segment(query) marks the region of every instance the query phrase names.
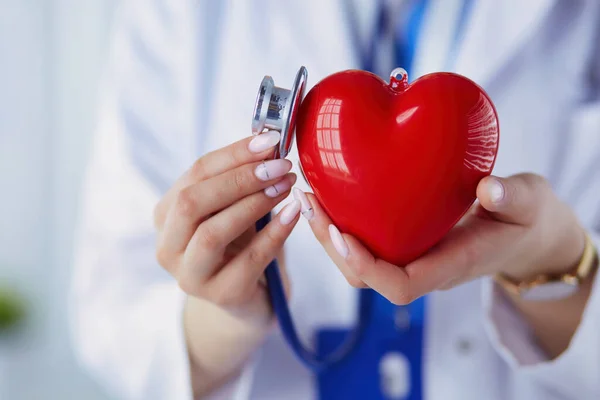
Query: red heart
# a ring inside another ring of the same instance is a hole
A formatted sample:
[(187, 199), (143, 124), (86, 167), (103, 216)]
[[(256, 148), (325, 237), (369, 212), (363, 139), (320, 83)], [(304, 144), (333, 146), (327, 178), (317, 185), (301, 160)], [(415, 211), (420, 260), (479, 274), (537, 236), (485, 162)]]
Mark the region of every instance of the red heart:
[(310, 90), (300, 107), (297, 123), (297, 139), (302, 171), (324, 209), (341, 231), (355, 236), (378, 257), (397, 265), (404, 265), (416, 259), (439, 241), (458, 221), (475, 201), (478, 181), (492, 172), (498, 150), (499, 134), (498, 118), (493, 103), (483, 89), (465, 77), (449, 73), (438, 73), (427, 75), (408, 85), (405, 77), (401, 80), (392, 78), (389, 85), (374, 74), (363, 71), (350, 70), (334, 74), (324, 79)]

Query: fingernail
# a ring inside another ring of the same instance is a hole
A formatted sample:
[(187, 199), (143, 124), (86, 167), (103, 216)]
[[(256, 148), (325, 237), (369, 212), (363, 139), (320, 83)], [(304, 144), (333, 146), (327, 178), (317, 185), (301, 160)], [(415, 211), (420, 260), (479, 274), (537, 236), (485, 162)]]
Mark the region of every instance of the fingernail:
[(277, 131), (268, 131), (258, 135), (250, 141), (248, 147), (251, 152), (255, 153), (259, 153), (264, 151), (276, 145), (280, 140), (280, 133)]
[(293, 197), (301, 203), (301, 213), (307, 220), (311, 220), (314, 215), (314, 211), (308, 198), (304, 192), (297, 188), (293, 188)]
[(285, 177), (285, 178), (273, 185), (266, 188), (264, 191), (267, 196), (272, 198), (276, 197), (290, 189), (292, 185), (292, 179), (289, 177)]
[(300, 211), (301, 205), (298, 200), (293, 200), (290, 204), (286, 205), (280, 213), (280, 220), (281, 224), (286, 225), (293, 221)]
[(498, 203), (502, 201), (504, 197), (504, 188), (502, 184), (499, 180), (493, 178), (488, 181), (487, 188), (490, 199), (493, 203)]
[(339, 230), (334, 225), (330, 224), (329, 227), (329, 231), (330, 237), (334, 247), (339, 254), (344, 258), (348, 257), (349, 250), (347, 245)]
[(266, 161), (258, 165), (255, 171), (255, 175), (262, 181), (267, 181), (281, 177), (290, 171), (292, 166), (291, 162), (287, 160), (283, 159), (272, 160)]

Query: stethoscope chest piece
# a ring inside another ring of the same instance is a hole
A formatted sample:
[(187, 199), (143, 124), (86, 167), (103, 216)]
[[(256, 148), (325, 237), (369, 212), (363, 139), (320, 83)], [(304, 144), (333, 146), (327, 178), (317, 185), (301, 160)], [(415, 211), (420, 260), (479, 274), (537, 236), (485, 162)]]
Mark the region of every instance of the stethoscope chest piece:
[(290, 151), (293, 143), (297, 113), (305, 92), (307, 79), (307, 71), (305, 67), (301, 67), (297, 73), (294, 83), (291, 89), (286, 89), (275, 86), (274, 81), (270, 76), (265, 76), (262, 81), (259, 89), (255, 104), (252, 122), (252, 133), (255, 135), (259, 134), (265, 130), (275, 130), (281, 132), (281, 140), (274, 158), (285, 158)]

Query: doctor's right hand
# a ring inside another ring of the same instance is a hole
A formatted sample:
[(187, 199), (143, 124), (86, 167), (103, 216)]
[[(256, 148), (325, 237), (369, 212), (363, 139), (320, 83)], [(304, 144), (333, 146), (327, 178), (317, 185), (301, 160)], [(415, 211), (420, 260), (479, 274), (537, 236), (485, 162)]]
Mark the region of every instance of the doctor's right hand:
[(287, 197), (297, 177), (290, 171), (293, 163), (284, 159), (271, 160), (275, 146), (279, 141), (279, 132), (271, 131), (238, 142), (210, 153), (197, 160), (166, 194), (155, 208), (155, 224), (158, 231), (157, 258), (161, 266), (176, 279), (181, 289), (188, 295), (184, 316), (185, 334), (192, 367), (192, 377), (196, 398), (207, 393), (237, 371), (251, 353), (263, 340), (274, 320), (264, 279), (264, 271), (270, 261), (281, 253), (283, 245), (298, 220), (300, 205), (297, 200), (284, 207), (262, 231), (256, 232), (254, 223)]
[(295, 174), (291, 173), (292, 163), (284, 159), (270, 160), (281, 135), (275, 131), (271, 131), (242, 140), (201, 157), (173, 186), (160, 201), (155, 210), (155, 224), (158, 231), (157, 258), (161, 266), (176, 278), (182, 290), (189, 295), (212, 303), (236, 315), (263, 322), (271, 315), (266, 289), (262, 279), (264, 270), (270, 261), (277, 256), (298, 219), (300, 205), (295, 201), (284, 208), (263, 231), (256, 233), (255, 222), (286, 198), (296, 179)]

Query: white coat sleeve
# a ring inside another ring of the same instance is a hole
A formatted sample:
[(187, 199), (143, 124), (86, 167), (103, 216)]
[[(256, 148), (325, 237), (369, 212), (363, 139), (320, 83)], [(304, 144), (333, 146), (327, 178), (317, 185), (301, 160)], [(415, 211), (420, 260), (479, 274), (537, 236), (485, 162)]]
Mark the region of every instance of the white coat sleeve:
[[(537, 345), (528, 326), (501, 291), (491, 280), (485, 282), (483, 293), (488, 332), (494, 347), (522, 379), (529, 380), (538, 388), (541, 398), (545, 398), (544, 393), (552, 393), (562, 399), (576, 400), (581, 399), (600, 399), (600, 273), (597, 273), (579, 326), (575, 333), (567, 350), (555, 360), (549, 360)], [(591, 236), (596, 248), (600, 250), (600, 34), (596, 48), (592, 53), (592, 61), (586, 85), (586, 95), (580, 106), (574, 113), (568, 134), (570, 143), (561, 182), (554, 182), (559, 197), (569, 203)]]
[[(176, 283), (155, 261), (155, 231), (153, 225), (153, 208), (164, 192), (201, 152), (201, 116), (206, 108), (198, 99), (209, 79), (210, 62), (203, 62), (200, 70), (198, 59), (209, 54), (216, 41), (202, 22), (218, 20), (211, 7), (220, 2), (200, 1), (137, 0), (124, 2), (116, 15), (108, 62), (108, 71), (102, 83), (97, 132), (93, 142), (91, 158), (84, 185), (80, 226), (77, 233), (73, 284), (70, 304), (74, 348), (81, 364), (112, 394), (125, 399), (188, 399), (192, 398), (188, 357), (182, 323), (183, 294)], [(241, 383), (234, 379), (211, 398), (232, 399)]]

